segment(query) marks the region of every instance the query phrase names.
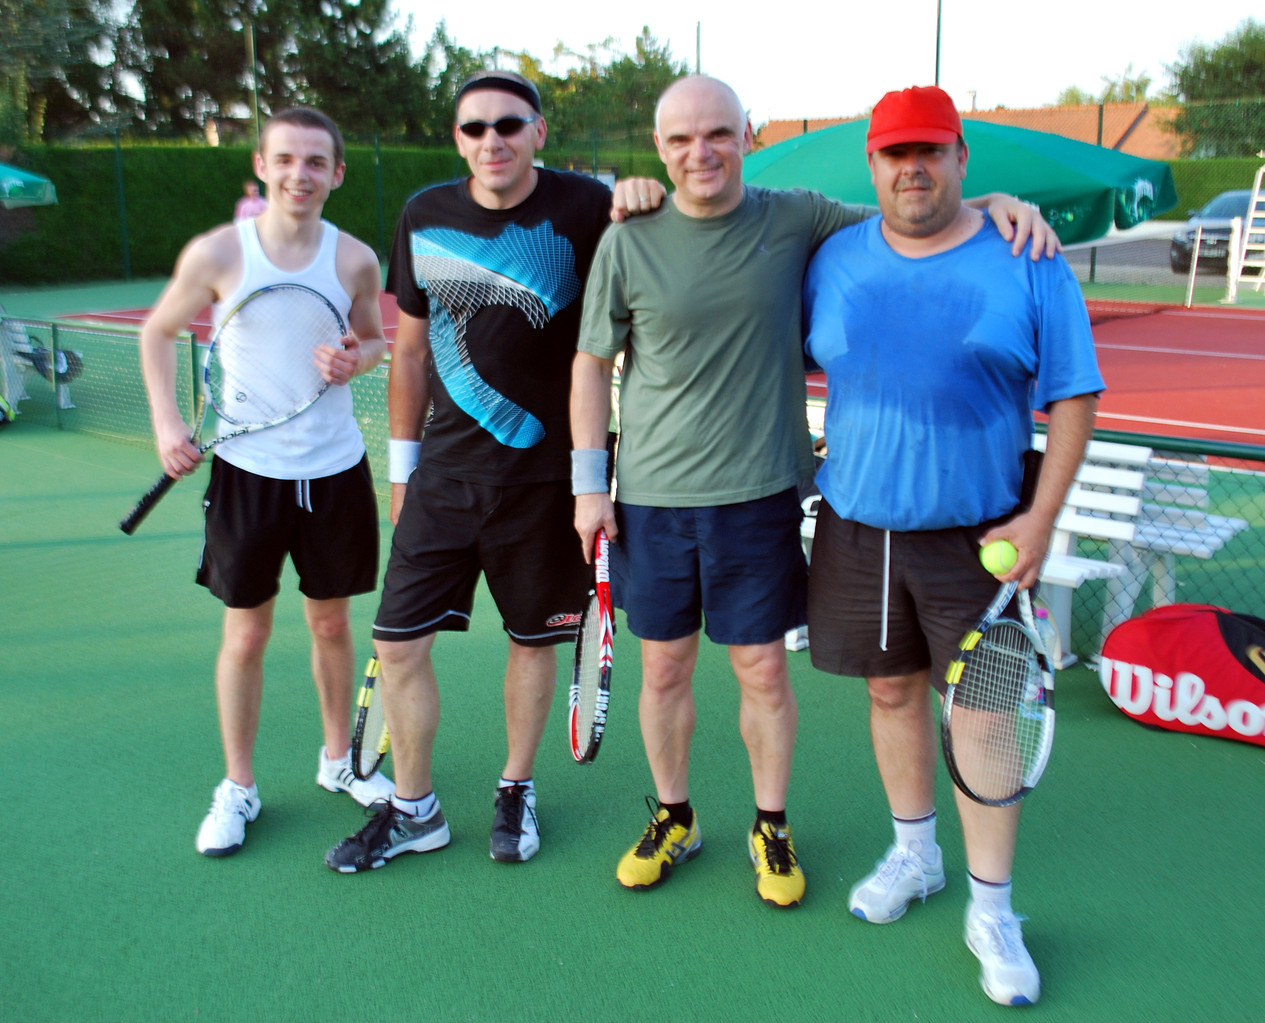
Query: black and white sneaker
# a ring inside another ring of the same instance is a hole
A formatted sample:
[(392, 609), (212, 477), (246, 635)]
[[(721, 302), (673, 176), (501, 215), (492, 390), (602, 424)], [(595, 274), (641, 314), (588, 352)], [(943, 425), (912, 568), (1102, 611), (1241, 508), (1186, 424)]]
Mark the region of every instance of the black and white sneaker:
[(212, 804), (198, 831), (196, 839), (196, 849), (201, 854), (214, 857), (227, 856), (237, 852), (244, 842), (246, 824), (254, 821), (258, 816), (261, 806), (256, 785), (247, 789), (225, 778), (214, 791)]
[(373, 805), (377, 812), (361, 830), (339, 843), (328, 851), (325, 858), (326, 865), (339, 872), (350, 873), (379, 868), (392, 858), (406, 852), (424, 852), (436, 850), (448, 845), (450, 841), (450, 829), (438, 804), (430, 817), (423, 820), (404, 813), (390, 803)]
[(494, 821), (490, 838), (490, 854), (492, 859), (503, 862), (520, 862), (528, 860), (539, 850), (540, 841), (536, 810), (536, 794), (533, 786), (525, 784), (515, 784), (498, 788), (496, 794)]

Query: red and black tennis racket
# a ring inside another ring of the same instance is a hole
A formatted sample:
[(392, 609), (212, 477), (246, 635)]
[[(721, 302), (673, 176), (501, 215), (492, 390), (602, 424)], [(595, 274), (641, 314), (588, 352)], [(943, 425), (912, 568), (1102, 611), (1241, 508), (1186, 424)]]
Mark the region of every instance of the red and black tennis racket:
[(595, 541), (594, 564), (595, 582), (579, 625), (575, 652), (573, 675), (569, 697), (569, 736), (572, 755), (578, 763), (591, 763), (596, 756), (605, 730), (610, 691), (614, 628), (609, 576), (609, 541), (604, 530), (599, 530)]

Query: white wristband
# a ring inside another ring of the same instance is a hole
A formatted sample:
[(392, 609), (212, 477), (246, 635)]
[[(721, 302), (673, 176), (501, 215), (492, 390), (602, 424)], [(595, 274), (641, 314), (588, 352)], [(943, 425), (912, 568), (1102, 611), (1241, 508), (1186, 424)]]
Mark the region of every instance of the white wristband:
[(388, 478), (391, 483), (406, 483), (417, 464), (420, 455), (421, 441), (390, 438), (388, 442)]
[(610, 493), (610, 487), (607, 476), (607, 469), (609, 456), (607, 450), (600, 449), (576, 449), (571, 451), (572, 471), (572, 495), (596, 493)]

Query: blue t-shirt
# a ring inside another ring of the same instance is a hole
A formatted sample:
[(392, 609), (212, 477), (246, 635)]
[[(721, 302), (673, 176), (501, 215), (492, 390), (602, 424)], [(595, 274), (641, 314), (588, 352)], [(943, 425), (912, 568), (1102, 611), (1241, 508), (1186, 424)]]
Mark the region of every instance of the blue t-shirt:
[(900, 256), (884, 241), (877, 218), (837, 232), (819, 248), (806, 273), (804, 292), (807, 354), (826, 372), (828, 388), (825, 433), (829, 455), (817, 478), (818, 487), (839, 516), (877, 528), (906, 531), (976, 525), (1014, 511), (1021, 490), (1023, 452), (1030, 447), (1033, 409), (1045, 410), (1052, 402), (1102, 390), (1089, 321), (1077, 281), (1064, 260), (1017, 258), (989, 222), (967, 241), (943, 253), (920, 258)]

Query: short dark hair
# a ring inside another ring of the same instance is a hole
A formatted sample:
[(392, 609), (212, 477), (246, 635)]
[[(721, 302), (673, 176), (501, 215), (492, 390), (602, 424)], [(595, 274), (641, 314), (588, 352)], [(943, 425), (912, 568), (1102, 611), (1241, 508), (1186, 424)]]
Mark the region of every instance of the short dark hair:
[(335, 165), (342, 164), (344, 160), (345, 148), (343, 139), (335, 122), (322, 112), (313, 108), (297, 107), (284, 110), (269, 117), (262, 130), (259, 149), (263, 150), (263, 141), (272, 125), (282, 123), (307, 128), (322, 130), (329, 134), (333, 143)]

